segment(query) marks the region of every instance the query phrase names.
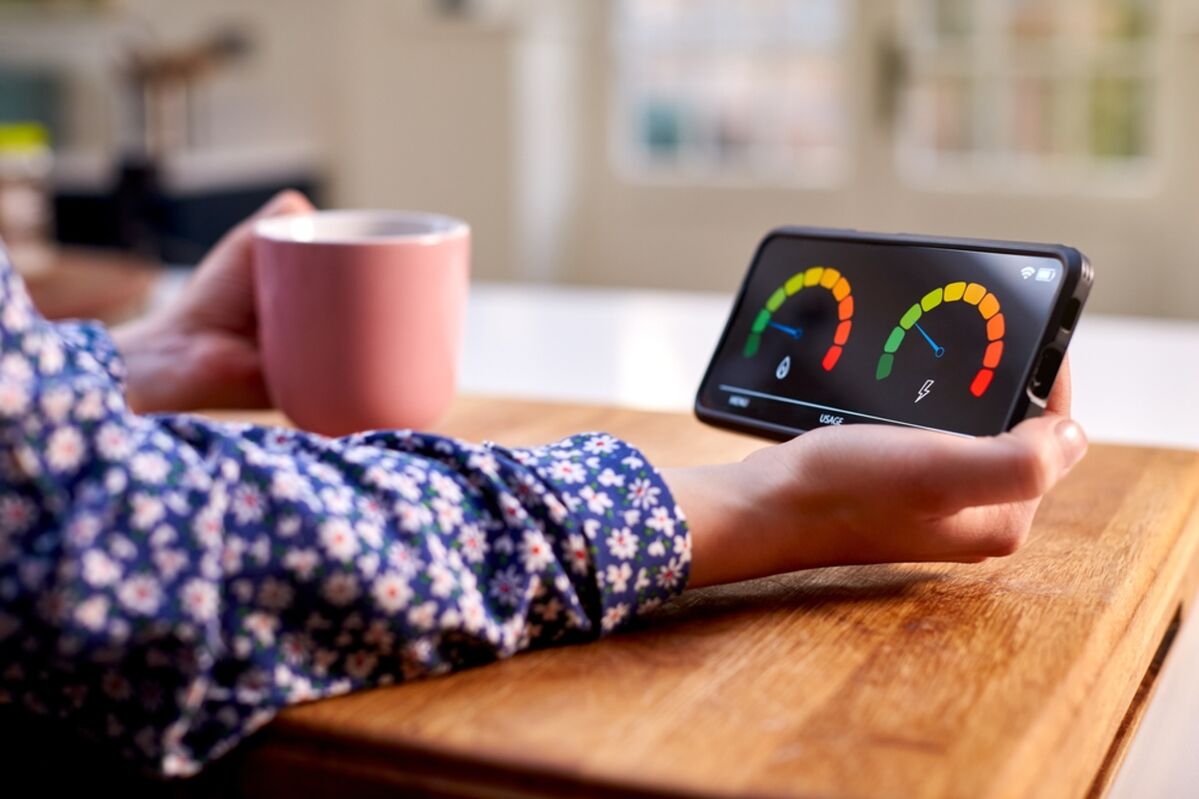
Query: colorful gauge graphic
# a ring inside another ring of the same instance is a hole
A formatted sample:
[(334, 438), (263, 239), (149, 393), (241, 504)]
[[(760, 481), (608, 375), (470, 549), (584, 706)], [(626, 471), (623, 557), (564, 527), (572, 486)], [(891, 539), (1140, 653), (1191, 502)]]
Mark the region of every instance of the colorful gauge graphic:
[(769, 329), (798, 341), (803, 335), (802, 328), (786, 325), (772, 319), (775, 314), (787, 300), (807, 288), (820, 288), (828, 291), (837, 302), (838, 322), (833, 341), (821, 362), (825, 371), (831, 371), (837, 363), (851, 332), (854, 306), (850, 283), (836, 268), (815, 266), (792, 276), (771, 294), (755, 319), (743, 350), (744, 358), (751, 358), (758, 353), (762, 337)]
[(916, 304), (912, 305), (902, 317), (887, 339), (876, 370), (876, 379), (880, 381), (890, 376), (893, 368), (895, 355), (909, 332), (914, 328), (932, 350), (935, 358), (941, 358), (945, 351), (920, 325), (921, 317), (944, 303), (960, 301), (976, 306), (986, 325), (987, 345), (983, 355), (982, 365), (971, 382), (969, 390), (976, 397), (983, 396), (991, 384), (995, 371), (1002, 358), (1004, 347), (1005, 322), (998, 299), (982, 285), (977, 283), (955, 282), (929, 292)]

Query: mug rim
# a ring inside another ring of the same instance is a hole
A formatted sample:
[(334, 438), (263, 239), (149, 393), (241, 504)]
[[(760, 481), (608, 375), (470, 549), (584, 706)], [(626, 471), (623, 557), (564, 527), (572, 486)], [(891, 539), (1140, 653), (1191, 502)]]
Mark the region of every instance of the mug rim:
[[(266, 241), (305, 244), (339, 245), (404, 244), (434, 244), (467, 236), (470, 229), (465, 221), (443, 214), (418, 211), (375, 209), (339, 209), (315, 211), (271, 217), (257, 221), (254, 225), (255, 236)], [(347, 226), (396, 223), (428, 228), (415, 232), (373, 233), (319, 233), (316, 229), (321, 222)], [(306, 228), (296, 223), (310, 220), (314, 223)]]

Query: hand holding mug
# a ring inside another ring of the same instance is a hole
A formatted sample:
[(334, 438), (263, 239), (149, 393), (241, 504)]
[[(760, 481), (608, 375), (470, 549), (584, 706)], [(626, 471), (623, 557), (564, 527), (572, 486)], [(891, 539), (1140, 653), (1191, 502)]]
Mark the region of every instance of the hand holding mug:
[(254, 225), (260, 220), (276, 216), (309, 213), (315, 209), (299, 192), (287, 191), (278, 194), (253, 216), (229, 231), (201, 262), (187, 288), (174, 302), (149, 316), (120, 326), (112, 334), (127, 366), (127, 400), (133, 410), (140, 413), (223, 408), (262, 408), (270, 405), (262, 371), (254, 286)]

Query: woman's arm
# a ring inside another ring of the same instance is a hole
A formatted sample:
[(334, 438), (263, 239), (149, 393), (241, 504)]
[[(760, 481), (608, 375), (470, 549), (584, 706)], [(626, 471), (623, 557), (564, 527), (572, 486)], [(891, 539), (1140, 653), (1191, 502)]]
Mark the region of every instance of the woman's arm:
[[(123, 365), (103, 328), (88, 324), (53, 325), (40, 318), (0, 254), (0, 698), (58, 718), (152, 769), (169, 774), (189, 774), (266, 722), (285, 704), (460, 668), (552, 642), (592, 638), (625, 625), (639, 612), (680, 591), (688, 578), (689, 540), (685, 524), (658, 473), (630, 446), (603, 434), (580, 435), (538, 449), (514, 450), (407, 432), (380, 432), (333, 440), (294, 431), (214, 422), (195, 416), (133, 416), (123, 397)], [(171, 387), (146, 384), (133, 385), (137, 397)], [(204, 351), (185, 339), (179, 353)]]
[[(0, 590), (20, 597), (25, 614), (55, 608), (41, 630), (72, 652), (101, 653), (108, 667), (75, 657), (72, 666), (92, 668), (90, 685), (106, 685), (128, 700), (130, 685), (111, 678), (114, 659), (153, 653), (158, 681), (176, 689), (147, 692), (159, 709), (138, 746), (169, 770), (188, 771), (267, 719), (277, 705), (389, 680), (450, 669), (549, 640), (599, 634), (680, 589), (830, 564), (928, 560), (973, 561), (1012, 552), (1026, 537), (1038, 500), (1085, 452), (1085, 436), (1068, 419), (1068, 380), (1060, 377), (1047, 415), (998, 438), (967, 440), (922, 431), (860, 426), (818, 430), (737, 463), (655, 472), (633, 448), (607, 436), (583, 436), (538, 450), (510, 451), (419, 435), (377, 434), (337, 443), (289, 431), (221, 425), (178, 417), (142, 418), (129, 415), (109, 374), (123, 369), (101, 332), (81, 327), (71, 335), (80, 382), (67, 411), (93, 438), (58, 438), (53, 424), (26, 418), (27, 447), (8, 437), (0, 466), (20, 483), (6, 486), (0, 514), (0, 545)], [(245, 224), (226, 237), (200, 268), (187, 294), (169, 311), (115, 332), (128, 372), (128, 399), (137, 411), (264, 405), (254, 330), (250, 230)], [(128, 607), (148, 585), (110, 566), (114, 554), (136, 552), (140, 569), (170, 571), (169, 587), (156, 594), (184, 623), (173, 627), (156, 614), (139, 617)], [(92, 475), (55, 494), (55, 481), (28, 472), (37, 446), (69, 457), (78, 442)], [(55, 524), (64, 526), (62, 572), (70, 579), (98, 578), (109, 593), (61, 592), (48, 599), (35, 580), (53, 567), (38, 552), (56, 552)], [(284, 194), (263, 213), (302, 211), (310, 207), (299, 195)], [(0, 414), (21, 404), (0, 363)], [(96, 426), (96, 388), (116, 427)], [(22, 355), (7, 372), (19, 378), (31, 371)], [(64, 401), (41, 399), (37, 406), (61, 414)], [(169, 481), (164, 486), (157, 454), (167, 456)], [(0, 640), (14, 628), (0, 614)], [(184, 582), (181, 569), (199, 570)]]

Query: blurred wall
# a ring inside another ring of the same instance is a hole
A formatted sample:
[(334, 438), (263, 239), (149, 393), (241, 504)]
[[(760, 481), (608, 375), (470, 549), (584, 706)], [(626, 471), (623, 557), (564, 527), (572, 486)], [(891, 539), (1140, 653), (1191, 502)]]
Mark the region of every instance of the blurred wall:
[[(1199, 157), (1190, 140), (1199, 123), (1195, 82), (1184, 79), (1199, 69), (1199, 50), (1172, 46), (1162, 69), (1175, 78), (1161, 82), (1166, 122), (1158, 132), (1162, 169), (1133, 190), (1091, 196), (1075, 191), (916, 190), (898, 174), (876, 108), (876, 41), (888, 22), (890, 3), (859, 3), (860, 23), (853, 32), (849, 66), (865, 90), (850, 97), (854, 190), (728, 183), (697, 184), (640, 179), (613, 168), (611, 135), (615, 70), (609, 28), (612, 3), (589, 0), (482, 0), (475, 15), (444, 15), (434, 0), (206, 0), (122, 0), (119, 16), (164, 42), (185, 40), (218, 24), (241, 20), (258, 44), (253, 56), (220, 75), (204, 91), (208, 149), (273, 152), (299, 147), (316, 153), (330, 182), (332, 205), (423, 208), (461, 215), (475, 231), (475, 274), (482, 279), (545, 280), (732, 291), (761, 235), (775, 225), (793, 223), (1053, 241), (1074, 244), (1090, 254), (1097, 268), (1096, 311), (1199, 317), (1199, 282), (1190, 235), (1199, 207)], [(84, 29), (77, 59), (94, 65), (78, 74), (72, 109), (73, 151), (113, 148), (119, 110), (101, 68), (108, 52)], [(1199, 17), (1186, 16), (1183, 3), (1169, 2), (1168, 35), (1183, 43), (1199, 31)], [(0, 60), (8, 59), (18, 38), (34, 58), (48, 46), (6, 24), (0, 27)]]

